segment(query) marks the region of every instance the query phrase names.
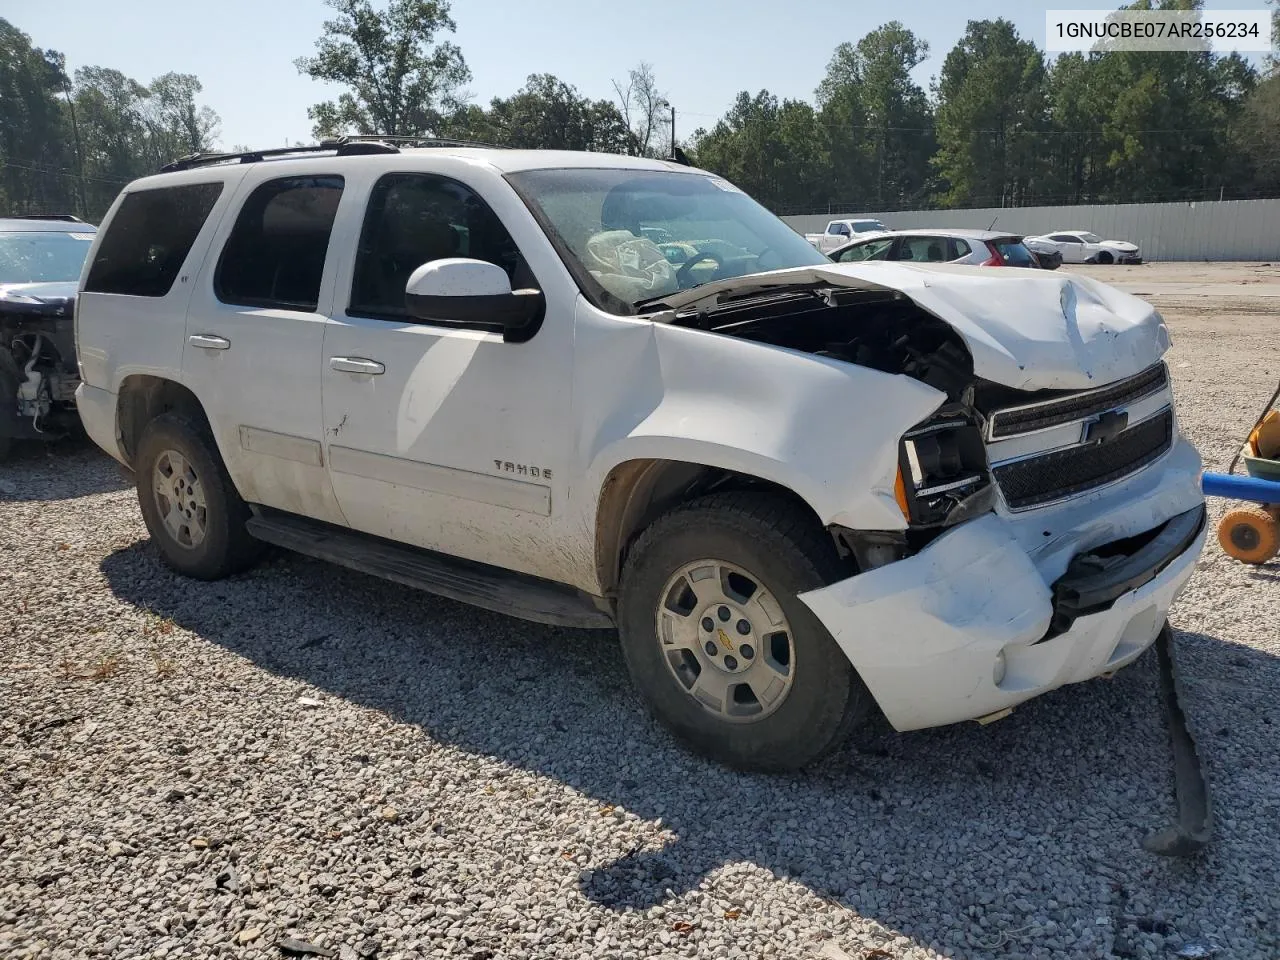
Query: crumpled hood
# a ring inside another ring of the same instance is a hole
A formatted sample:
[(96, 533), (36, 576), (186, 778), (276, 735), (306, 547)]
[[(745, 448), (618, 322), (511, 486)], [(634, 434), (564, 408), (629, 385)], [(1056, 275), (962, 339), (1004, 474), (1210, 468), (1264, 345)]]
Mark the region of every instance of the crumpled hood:
[(978, 377), (1018, 389), (1089, 389), (1131, 376), (1157, 362), (1170, 346), (1169, 332), (1158, 312), (1149, 303), (1085, 276), (1031, 269), (919, 265), (875, 261), (788, 269), (713, 282), (664, 297), (655, 309), (709, 308), (722, 295), (734, 298), (795, 288), (846, 287), (852, 289), (897, 291), (954, 328), (969, 348)]
[(47, 316), (59, 316), (69, 313), (78, 290), (78, 281), (64, 282), (49, 282), (0, 284), (0, 311), (11, 313), (37, 314)]

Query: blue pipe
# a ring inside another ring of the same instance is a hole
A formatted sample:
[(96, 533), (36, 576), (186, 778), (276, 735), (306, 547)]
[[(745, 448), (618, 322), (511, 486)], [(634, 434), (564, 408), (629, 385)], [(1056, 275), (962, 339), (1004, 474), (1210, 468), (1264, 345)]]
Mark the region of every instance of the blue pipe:
[(1280, 504), (1280, 482), (1272, 481), (1254, 477), (1211, 473), (1205, 472), (1202, 479), (1202, 492), (1207, 495), (1266, 504)]

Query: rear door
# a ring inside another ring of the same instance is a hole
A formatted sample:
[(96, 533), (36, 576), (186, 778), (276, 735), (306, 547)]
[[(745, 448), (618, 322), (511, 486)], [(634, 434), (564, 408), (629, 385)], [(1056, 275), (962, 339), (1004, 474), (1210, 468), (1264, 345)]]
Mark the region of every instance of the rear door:
[(953, 258), (948, 256), (948, 240), (943, 237), (923, 235), (902, 237), (891, 258), (903, 261), (934, 263), (943, 263)]
[(198, 277), (188, 311), (183, 358), (184, 380), (205, 406), (230, 476), (247, 501), (331, 522), (344, 523), (325, 468), (322, 454), (321, 353), (324, 330), (333, 295), (334, 272), (329, 251), (334, 220), (344, 194), (344, 178), (312, 161), (302, 168), (312, 172), (283, 175), (275, 163), (256, 164), (247, 174)]

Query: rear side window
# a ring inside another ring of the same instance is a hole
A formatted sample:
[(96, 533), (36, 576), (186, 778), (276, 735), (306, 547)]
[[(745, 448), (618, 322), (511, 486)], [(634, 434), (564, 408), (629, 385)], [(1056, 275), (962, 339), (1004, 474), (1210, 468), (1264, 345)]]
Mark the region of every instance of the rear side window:
[(988, 243), (996, 249), (1006, 266), (1033, 267), (1039, 266), (1030, 252), (1020, 240), (998, 239)]
[(949, 241), (950, 247), (950, 259), (954, 260), (967, 256), (972, 252), (970, 246), (966, 241), (959, 239), (953, 239)]
[(273, 307), (311, 312), (316, 310), (331, 231), (344, 185), (342, 176), (301, 176), (272, 180), (257, 187), (245, 202), (224, 247), (214, 277), (214, 292), (223, 303), (248, 306)]
[(109, 225), (95, 256), (85, 283), (85, 292), (106, 293), (162, 298), (169, 292), (199, 232), (222, 191), (222, 183), (205, 183), (146, 190), (127, 194)]

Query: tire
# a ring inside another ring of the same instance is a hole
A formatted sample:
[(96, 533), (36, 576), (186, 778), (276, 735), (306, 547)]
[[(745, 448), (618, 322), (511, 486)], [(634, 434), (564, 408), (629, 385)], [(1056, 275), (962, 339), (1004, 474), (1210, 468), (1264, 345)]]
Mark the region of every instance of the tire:
[(249, 535), (244, 525), (251, 513), (238, 494), (224, 466), (208, 427), (184, 414), (170, 412), (156, 417), (143, 429), (134, 465), (140, 508), (150, 536), (168, 565), (183, 575), (202, 580), (215, 580), (249, 568), (262, 552), (263, 545)]
[(1265, 564), (1280, 552), (1280, 522), (1268, 510), (1257, 507), (1235, 509), (1227, 513), (1220, 522), (1218, 528), (1219, 543), (1226, 554), (1242, 562), (1257, 565)]
[[(7, 348), (0, 347), (0, 403), (5, 404), (0, 415), (10, 420), (16, 407), (17, 394), (19, 383), (25, 379), (11, 353)], [(0, 436), (0, 462), (5, 462), (12, 450), (14, 438), (6, 434)]]
[[(708, 496), (679, 507), (657, 519), (638, 537), (625, 562), (619, 593), (618, 622), (624, 657), (632, 678), (654, 716), (694, 751), (738, 770), (781, 771), (802, 768), (837, 748), (871, 705), (871, 696), (828, 631), (796, 595), (848, 576), (830, 540), (809, 514), (791, 500), (769, 493), (735, 492)], [(756, 688), (767, 694), (777, 681), (786, 687), (773, 701), (756, 695)], [(707, 685), (734, 684), (716, 697), (703, 690), (705, 669)], [(705, 578), (682, 579), (681, 572), (692, 566)], [(719, 707), (704, 705), (697, 693), (713, 698)], [(695, 579), (704, 595), (701, 601), (691, 592)], [(714, 592), (734, 598), (720, 606)], [(747, 580), (756, 586), (745, 602)], [(678, 630), (684, 641), (669, 644)]]
[(1097, 255), (1096, 262), (1102, 265), (1110, 265), (1115, 261), (1111, 253), (1103, 251)]

